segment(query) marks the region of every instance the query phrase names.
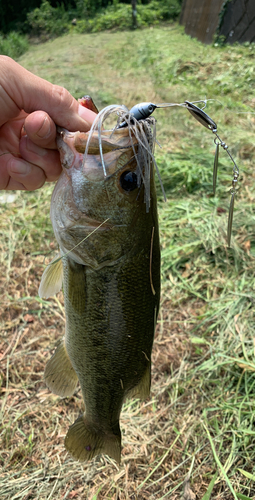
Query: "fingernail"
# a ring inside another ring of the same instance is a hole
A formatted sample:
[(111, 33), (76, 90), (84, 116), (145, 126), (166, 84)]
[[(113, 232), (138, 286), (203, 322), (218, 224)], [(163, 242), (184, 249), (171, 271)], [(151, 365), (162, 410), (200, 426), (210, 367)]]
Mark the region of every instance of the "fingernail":
[(78, 112), (79, 116), (85, 121), (87, 122), (86, 115), (87, 117), (87, 112), (86, 108), (85, 108), (81, 105), (79, 103)]
[(14, 160), (10, 168), (11, 172), (14, 174), (26, 175), (29, 174), (30, 170), (30, 166), (24, 162), (23, 162), (19, 160)]
[(20, 137), (22, 137), (26, 135), (26, 132), (24, 124), (21, 130)]
[(78, 111), (79, 116), (87, 123), (88, 128), (90, 128), (94, 120), (97, 115), (92, 111), (79, 104)]
[(38, 131), (36, 135), (40, 138), (42, 138), (46, 139), (50, 136), (51, 132), (51, 127), (49, 118), (46, 115), (43, 122), (43, 123), (41, 127)]

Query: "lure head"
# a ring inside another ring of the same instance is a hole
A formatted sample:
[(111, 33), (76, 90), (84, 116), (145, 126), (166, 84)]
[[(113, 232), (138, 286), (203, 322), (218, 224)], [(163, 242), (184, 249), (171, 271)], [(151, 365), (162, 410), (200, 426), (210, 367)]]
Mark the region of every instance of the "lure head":
[[(142, 102), (144, 103), (139, 103), (135, 105), (131, 108), (129, 112), (137, 121), (144, 120), (150, 116), (158, 106), (157, 105), (150, 102)], [(127, 126), (127, 122), (125, 121), (120, 124), (119, 128), (122, 128)]]
[(139, 121), (139, 120), (148, 118), (154, 111), (157, 107), (155, 104), (147, 102), (145, 102), (137, 104), (131, 108), (130, 113), (131, 114)]

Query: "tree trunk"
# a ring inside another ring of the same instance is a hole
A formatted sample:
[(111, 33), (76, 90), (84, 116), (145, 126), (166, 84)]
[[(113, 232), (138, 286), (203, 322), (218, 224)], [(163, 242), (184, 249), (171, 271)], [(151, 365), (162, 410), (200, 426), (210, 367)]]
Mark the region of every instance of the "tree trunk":
[(137, 13), (136, 6), (137, 0), (131, 0), (132, 10), (132, 25), (133, 29), (136, 29), (137, 27)]

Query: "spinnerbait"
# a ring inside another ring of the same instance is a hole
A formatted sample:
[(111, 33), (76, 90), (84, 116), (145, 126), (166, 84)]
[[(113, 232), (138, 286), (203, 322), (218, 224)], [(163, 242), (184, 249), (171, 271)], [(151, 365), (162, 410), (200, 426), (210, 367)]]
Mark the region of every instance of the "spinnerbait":
[[(198, 122), (199, 122), (206, 128), (212, 131), (215, 136), (214, 142), (216, 146), (214, 161), (213, 178), (213, 193), (215, 196), (216, 187), (218, 164), (219, 146), (221, 146), (227, 153), (233, 163), (233, 174), (232, 187), (230, 191), (231, 195), (231, 201), (229, 211), (227, 237), (227, 243), (230, 248), (232, 227), (233, 218), (234, 202), (239, 174), (239, 170), (228, 148), (227, 144), (222, 141), (217, 132), (217, 124), (212, 120), (210, 116), (197, 106), (186, 100), (184, 104), (164, 103), (156, 104), (149, 102), (138, 103), (131, 108), (129, 113), (138, 121), (148, 118), (156, 109), (160, 108), (176, 106), (186, 107), (186, 108)], [(127, 126), (127, 122), (124, 121), (119, 124), (118, 128), (122, 128)]]

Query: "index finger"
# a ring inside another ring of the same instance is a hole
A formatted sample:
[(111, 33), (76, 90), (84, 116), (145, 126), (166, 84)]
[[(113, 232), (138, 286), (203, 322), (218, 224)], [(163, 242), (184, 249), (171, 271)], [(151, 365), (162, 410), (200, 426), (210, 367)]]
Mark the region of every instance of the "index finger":
[(71, 131), (79, 130), (84, 131), (88, 131), (92, 124), (96, 115), (94, 112), (79, 105), (79, 104), (67, 90), (62, 87), (53, 84), (33, 74), (24, 68), (7, 56), (0, 56), (1, 73), (0, 76), (0, 107), (1, 111), (0, 126), (8, 120), (17, 116), (22, 109), (29, 113), (38, 110), (46, 111), (51, 117), (55, 123)]

